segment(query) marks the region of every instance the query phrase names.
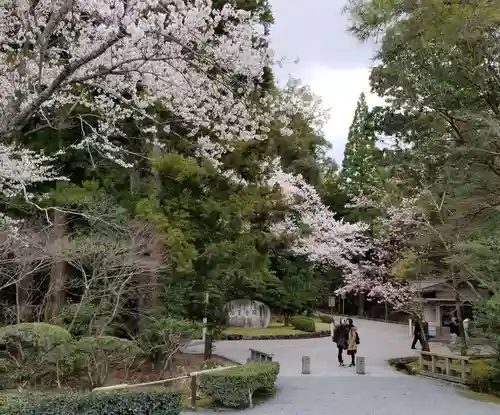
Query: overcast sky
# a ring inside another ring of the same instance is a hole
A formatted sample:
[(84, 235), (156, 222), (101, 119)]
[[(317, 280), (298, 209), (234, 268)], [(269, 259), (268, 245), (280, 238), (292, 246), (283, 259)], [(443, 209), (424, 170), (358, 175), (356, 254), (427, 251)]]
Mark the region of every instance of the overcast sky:
[[(325, 107), (330, 109), (331, 114), (329, 123), (325, 128), (326, 137), (333, 145), (331, 155), (341, 164), (345, 144), (358, 97), (363, 90), (367, 95), (367, 101), (370, 106), (380, 102), (378, 98), (369, 94), (368, 75), (374, 49), (372, 45), (362, 44), (346, 32), (348, 21), (347, 16), (342, 14), (342, 8), (347, 0), (270, 0), (275, 20), (271, 33), (272, 46), (277, 57), (286, 57), (287, 64), (276, 70), (279, 81), (286, 81), (289, 75), (302, 79), (304, 83), (309, 84), (314, 92), (322, 97)], [(291, 63), (298, 58), (300, 63)]]

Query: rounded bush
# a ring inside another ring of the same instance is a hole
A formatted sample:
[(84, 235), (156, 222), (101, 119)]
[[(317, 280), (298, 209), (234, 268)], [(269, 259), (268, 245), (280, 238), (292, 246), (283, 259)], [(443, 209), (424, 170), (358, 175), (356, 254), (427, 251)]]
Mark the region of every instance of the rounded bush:
[(258, 363), (254, 362), (251, 362), (237, 367), (210, 373), (201, 374), (200, 385), (200, 389), (217, 402), (227, 407), (238, 407), (248, 405), (253, 394), (260, 391), (268, 393), (274, 390), (277, 377), (279, 373), (279, 363), (275, 362)]
[(334, 318), (332, 316), (326, 315), (320, 315), (320, 319), (323, 323), (327, 323), (329, 324), (334, 322)]
[[(3, 371), (8, 378), (8, 385), (21, 384), (50, 383), (54, 381), (57, 369), (64, 356), (66, 346), (70, 345), (71, 339), (70, 333), (63, 328), (45, 323), (23, 323), (21, 324), (7, 326), (0, 328), (0, 348), (7, 352), (3, 363), (5, 367)], [(6, 382), (5, 376), (2, 383)]]
[(142, 352), (137, 343), (130, 340), (109, 336), (92, 336), (88, 337), (83, 337), (74, 344), (71, 350), (67, 355), (67, 359), (68, 363), (73, 365), (75, 373), (84, 373), (87, 375), (91, 388), (103, 385), (107, 378), (109, 370), (114, 367), (128, 368)]
[(82, 305), (78, 304), (69, 304), (63, 307), (60, 314), (56, 320), (57, 323), (66, 328), (71, 328), (70, 333), (75, 337), (88, 336), (94, 334), (101, 329), (101, 323), (103, 323), (103, 311), (97, 306), (90, 303), (87, 303)]
[(316, 331), (315, 324), (314, 320), (312, 318), (303, 316), (299, 316), (291, 319), (290, 324), (297, 330), (298, 330), (311, 333)]

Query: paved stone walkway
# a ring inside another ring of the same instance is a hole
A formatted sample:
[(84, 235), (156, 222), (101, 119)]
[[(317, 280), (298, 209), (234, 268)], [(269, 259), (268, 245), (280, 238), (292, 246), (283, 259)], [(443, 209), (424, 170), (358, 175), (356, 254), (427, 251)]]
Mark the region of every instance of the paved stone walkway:
[[(461, 396), (453, 386), (421, 377), (404, 375), (392, 369), (387, 363), (387, 358), (407, 356), (416, 353), (409, 348), (411, 341), (407, 326), (362, 320), (354, 320), (360, 335), (359, 355), (366, 358), (366, 376), (356, 376), (354, 368), (339, 368), (336, 356), (336, 347), (330, 338), (294, 340), (226, 341), (217, 342), (215, 353), (239, 362), (244, 363), (249, 356), (249, 347), (274, 354), (281, 367), (278, 383), (278, 392), (272, 399), (244, 412), (256, 415), (318, 415), (350, 412), (356, 415), (407, 415), (424, 413), (428, 415), (448, 415), (452, 413), (460, 415), (469, 415), (474, 412), (484, 415), (500, 415), (500, 406), (479, 402)], [(304, 354), (311, 357), (311, 375), (301, 375), (301, 359)], [(192, 347), (190, 352), (202, 352), (202, 345)], [(224, 412), (231, 415), (239, 412)]]

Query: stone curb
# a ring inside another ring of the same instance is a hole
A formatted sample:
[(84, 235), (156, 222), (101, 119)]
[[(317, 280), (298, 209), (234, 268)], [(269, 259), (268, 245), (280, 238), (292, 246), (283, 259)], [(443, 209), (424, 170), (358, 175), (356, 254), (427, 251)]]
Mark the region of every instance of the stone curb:
[[(343, 319), (347, 318), (351, 318), (354, 320), (361, 320), (385, 323), (399, 325), (408, 325), (408, 321), (393, 321), (389, 320), (372, 318), (368, 317), (354, 315), (350, 315), (334, 314), (334, 318), (335, 317)], [(328, 313), (323, 311), (318, 310), (317, 312), (321, 315), (331, 316), (332, 315)]]
[(327, 331), (323, 331), (311, 333), (284, 334), (268, 335), (264, 336), (252, 335), (228, 334), (224, 334), (218, 337), (217, 340), (233, 341), (246, 340), (287, 340), (308, 339), (329, 337), (332, 335), (328, 329)]

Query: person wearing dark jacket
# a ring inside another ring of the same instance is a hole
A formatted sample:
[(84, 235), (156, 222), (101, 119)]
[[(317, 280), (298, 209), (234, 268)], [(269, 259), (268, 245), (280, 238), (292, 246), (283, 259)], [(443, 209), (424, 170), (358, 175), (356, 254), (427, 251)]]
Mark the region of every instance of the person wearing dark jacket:
[(423, 343), (422, 340), (422, 331), (421, 327), (422, 323), (420, 321), (416, 320), (414, 325), (413, 336), (413, 341), (411, 347), (411, 349), (416, 349), (416, 346), (417, 340), (420, 344), (422, 348)]
[(332, 340), (337, 344), (338, 352), (338, 361), (340, 367), (345, 367), (343, 360), (343, 352), (346, 348), (347, 350), (348, 342), (349, 328), (345, 321), (335, 328)]

